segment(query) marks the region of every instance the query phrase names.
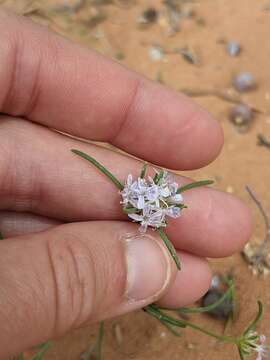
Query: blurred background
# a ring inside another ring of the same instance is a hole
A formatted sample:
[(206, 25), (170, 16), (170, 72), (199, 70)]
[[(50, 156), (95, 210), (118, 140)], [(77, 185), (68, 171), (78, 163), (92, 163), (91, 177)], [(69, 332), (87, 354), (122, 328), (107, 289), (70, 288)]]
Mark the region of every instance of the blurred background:
[[(232, 276), (236, 283), (236, 299), (234, 309), (234, 320), (227, 325), (226, 332), (238, 335), (255, 313), (257, 299), (261, 299), (265, 306), (265, 314), (260, 325), (261, 330), (270, 338), (270, 301), (269, 276), (270, 264), (268, 242), (264, 219), (244, 186), (249, 185), (266, 212), (270, 213), (270, 43), (270, 1), (266, 0), (157, 0), (153, 1), (129, 0), (8, 0), (0, 2), (0, 7), (5, 7), (25, 16), (74, 41), (99, 52), (142, 74), (146, 77), (189, 95), (213, 114), (222, 125), (225, 135), (225, 144), (221, 156), (211, 165), (199, 171), (187, 173), (196, 179), (207, 178), (214, 179), (217, 188), (240, 197), (253, 209), (254, 231), (250, 242), (242, 254), (237, 254), (230, 258), (211, 261), (214, 273), (219, 276), (218, 286), (221, 293), (223, 288), (221, 278), (225, 275)], [(141, 360), (168, 359), (172, 360), (183, 359), (194, 360), (239, 359), (235, 349), (190, 330), (184, 330), (181, 338), (176, 338), (154, 320), (140, 311), (106, 322), (103, 349), (103, 360), (116, 360), (132, 359)], [(54, 343), (44, 359), (73, 360), (95, 360), (87, 351), (95, 341), (97, 327), (93, 326), (72, 333)], [(223, 332), (229, 312), (225, 309), (222, 314), (196, 316), (193, 321), (218, 332)]]

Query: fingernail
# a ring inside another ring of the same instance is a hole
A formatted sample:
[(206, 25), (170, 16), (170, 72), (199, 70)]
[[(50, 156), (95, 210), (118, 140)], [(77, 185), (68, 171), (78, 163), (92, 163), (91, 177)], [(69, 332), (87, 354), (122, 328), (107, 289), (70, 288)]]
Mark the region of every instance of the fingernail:
[(156, 298), (164, 289), (167, 286), (170, 279), (171, 271), (170, 259), (166, 250), (155, 238), (148, 235), (144, 235), (131, 238), (127, 240), (127, 286), (126, 295), (129, 299), (137, 301), (142, 300), (147, 300)]

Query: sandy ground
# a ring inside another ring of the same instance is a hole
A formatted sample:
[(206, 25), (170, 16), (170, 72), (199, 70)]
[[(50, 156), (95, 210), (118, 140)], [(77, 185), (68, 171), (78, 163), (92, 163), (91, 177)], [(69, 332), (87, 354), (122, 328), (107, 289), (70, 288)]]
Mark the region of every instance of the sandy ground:
[[(225, 144), (222, 154), (212, 165), (190, 174), (196, 178), (214, 178), (219, 189), (233, 193), (246, 201), (253, 208), (254, 222), (254, 232), (252, 241), (262, 239), (264, 234), (263, 222), (257, 210), (245, 191), (245, 185), (249, 183), (270, 213), (270, 193), (268, 187), (270, 176), (270, 150), (257, 145), (257, 134), (261, 133), (270, 138), (270, 46), (269, 37), (270, 15), (270, 1), (252, 0), (203, 0), (195, 2), (182, 1), (185, 10), (193, 13), (192, 17), (183, 19), (179, 31), (173, 36), (168, 36), (168, 28), (164, 19), (144, 29), (138, 29), (137, 18), (150, 4), (158, 10), (165, 9), (160, 1), (116, 1), (99, 9), (90, 6), (91, 1), (80, 2), (71, 0), (41, 1), (13, 0), (15, 1), (1, 1), (1, 6), (6, 6), (20, 13), (26, 13), (36, 21), (40, 22), (63, 35), (114, 58), (147, 77), (155, 80), (160, 79), (169, 86), (177, 90), (182, 89), (201, 91), (215, 89), (222, 91), (231, 88), (231, 79), (234, 74), (244, 71), (252, 72), (258, 85), (257, 89), (241, 96), (242, 100), (258, 111), (248, 132), (240, 133), (227, 117), (233, 104), (214, 96), (201, 96), (193, 98), (208, 109), (222, 124), (225, 134)], [(218, 344), (216, 341), (189, 330), (184, 331), (180, 339), (174, 337), (141, 311), (106, 322), (106, 335), (104, 345), (104, 360), (121, 360), (128, 359), (145, 360), (168, 359), (173, 360), (182, 359), (195, 360), (238, 359), (237, 352), (231, 346)], [(239, 253), (231, 258), (211, 262), (215, 271), (233, 271), (237, 283), (238, 303), (238, 315), (233, 327), (228, 330), (236, 334), (240, 332), (256, 311), (256, 301), (259, 297), (265, 305), (265, 316), (259, 327), (270, 338), (270, 293), (268, 289), (270, 277), (258, 277), (253, 275)], [(96, 328), (90, 327), (72, 333), (57, 341), (45, 359), (72, 360), (79, 359), (81, 353), (93, 342)], [(172, 52), (176, 48), (182, 48), (187, 46), (193, 53), (200, 64), (190, 64), (180, 55)], [(238, 57), (230, 57), (226, 52), (224, 43), (232, 40), (241, 43), (242, 51)], [(222, 323), (204, 316), (193, 319), (205, 326), (217, 331), (222, 331)], [(166, 53), (160, 61), (150, 60), (149, 49), (153, 44), (161, 46)], [(123, 340), (121, 344), (117, 343), (115, 335), (115, 325), (122, 330)], [(78, 5), (76, 12), (69, 4)], [(98, 19), (107, 18), (98, 24), (94, 24)]]

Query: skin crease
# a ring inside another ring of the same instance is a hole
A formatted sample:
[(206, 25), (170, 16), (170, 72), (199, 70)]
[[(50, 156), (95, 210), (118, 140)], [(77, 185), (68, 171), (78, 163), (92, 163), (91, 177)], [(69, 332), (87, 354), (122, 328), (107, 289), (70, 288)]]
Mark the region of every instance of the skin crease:
[[(182, 262), (182, 271), (178, 273), (156, 233), (150, 230), (146, 233), (153, 241), (136, 243), (131, 254), (126, 242), (129, 233), (135, 242), (138, 226), (126, 221), (119, 204), (119, 195), (114, 186), (103, 175), (70, 152), (71, 148), (77, 148), (90, 154), (111, 170), (123, 182), (129, 173), (138, 174), (143, 164), (140, 160), (57, 133), (50, 128), (89, 140), (108, 142), (131, 154), (160, 166), (178, 170), (193, 169), (209, 164), (221, 152), (223, 137), (219, 124), (204, 110), (187, 98), (171, 90), (144, 79), (140, 76), (94, 53), (57, 36), (23, 18), (0, 11), (0, 106), (2, 115), (0, 119), (1, 153), (5, 155), (0, 158), (0, 209), (2, 213), (0, 224), (5, 240), (0, 242), (0, 325), (0, 359), (6, 359), (33, 345), (64, 334), (71, 329), (137, 309), (159, 299), (163, 305), (176, 307), (192, 303), (206, 292), (212, 275), (205, 257), (223, 257), (239, 250), (249, 238), (251, 227), (249, 210), (238, 199), (210, 188), (196, 189), (183, 195), (188, 208), (180, 218), (170, 223), (166, 231), (177, 250)], [(132, 264), (149, 259), (142, 264), (152, 278), (146, 276), (141, 280), (140, 297), (145, 293), (145, 300), (131, 300), (126, 296), (129, 259), (135, 248), (143, 254), (133, 259)], [(176, 175), (176, 180), (180, 185), (190, 180)], [(150, 295), (151, 283), (158, 285)]]

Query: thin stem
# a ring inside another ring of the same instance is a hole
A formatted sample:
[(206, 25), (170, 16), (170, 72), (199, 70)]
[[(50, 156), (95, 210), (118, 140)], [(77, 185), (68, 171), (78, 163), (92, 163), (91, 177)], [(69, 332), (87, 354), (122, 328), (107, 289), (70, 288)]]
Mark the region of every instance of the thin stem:
[(203, 313), (208, 312), (213, 310), (222, 304), (225, 300), (227, 298), (232, 294), (232, 291), (234, 287), (234, 284), (231, 284), (230, 286), (224, 294), (214, 303), (209, 305), (210, 306), (192, 308), (182, 307), (174, 309), (170, 308), (162, 308), (163, 310), (174, 311), (178, 312), (179, 313)]
[(145, 177), (147, 169), (148, 164), (146, 161), (143, 166), (140, 174), (140, 178), (144, 179), (143, 178)]
[(257, 314), (255, 318), (250, 324), (244, 332), (244, 336), (245, 335), (250, 331), (254, 329), (257, 323), (261, 318), (263, 313), (263, 306), (261, 302), (261, 301), (256, 302), (258, 303), (258, 310)]
[(238, 340), (228, 336), (220, 335), (215, 334), (210, 331), (199, 326), (189, 322), (185, 320), (179, 320), (168, 316), (163, 313), (155, 307), (150, 306), (145, 307), (144, 309), (147, 313), (162, 322), (166, 322), (174, 326), (177, 326), (182, 328), (185, 327), (189, 327), (194, 329), (195, 330), (199, 331), (204, 334), (215, 338), (221, 341), (229, 343), (233, 343), (237, 345), (239, 341)]
[(270, 143), (266, 138), (264, 135), (260, 134), (258, 134), (257, 137), (258, 141), (258, 145), (263, 146), (269, 149), (270, 147)]
[(159, 234), (164, 243), (172, 257), (175, 263), (178, 270), (181, 270), (181, 264), (176, 252), (175, 248), (174, 247), (164, 232), (161, 228), (158, 228), (157, 231)]
[(241, 360), (244, 360), (244, 356), (240, 348), (238, 348), (239, 354)]
[(258, 265), (262, 258), (268, 243), (270, 240), (270, 225), (269, 218), (262, 204), (258, 199), (254, 193), (249, 187), (250, 186), (246, 186), (246, 189), (250, 196), (257, 206), (264, 220), (266, 228), (266, 233), (265, 237), (263, 241), (258, 248), (255, 255), (255, 260), (253, 264)]
[(164, 174), (164, 170), (162, 168), (159, 173), (155, 174), (154, 178), (153, 180), (156, 185), (158, 185)]
[(173, 326), (161, 320), (160, 321), (160, 322), (163, 326), (167, 328), (167, 330), (173, 334), (174, 336), (181, 337), (181, 334), (175, 330)]
[(0, 240), (3, 240), (4, 238), (1, 232), (0, 233)]
[(199, 331), (205, 334), (206, 335), (213, 337), (221, 341), (229, 343), (233, 343), (237, 345), (238, 342), (237, 339), (235, 339), (231, 337), (222, 335), (218, 335), (213, 333), (212, 332), (197, 325), (191, 323), (187, 321), (185, 321), (186, 326), (187, 326), (194, 329)]
[(79, 150), (74, 149), (70, 150), (75, 154), (83, 158), (88, 161), (98, 169), (105, 175), (115, 184), (118, 189), (122, 190), (124, 189), (124, 185), (111, 173), (102, 165), (97, 161), (89, 155)]
[(191, 189), (203, 186), (210, 185), (214, 183), (214, 181), (210, 180), (204, 180), (196, 182), (195, 182), (184, 185), (177, 190), (177, 193), (181, 193)]
[(182, 321), (168, 316), (157, 308), (154, 306), (150, 305), (142, 309), (145, 311), (145, 312), (154, 317), (158, 320), (163, 324), (165, 323), (173, 326), (178, 327), (185, 328), (186, 326)]
[(266, 228), (269, 229), (269, 219), (267, 214), (262, 204), (258, 199), (254, 193), (253, 192), (248, 185), (246, 185), (246, 189), (250, 196), (257, 206), (262, 215), (263, 216)]

